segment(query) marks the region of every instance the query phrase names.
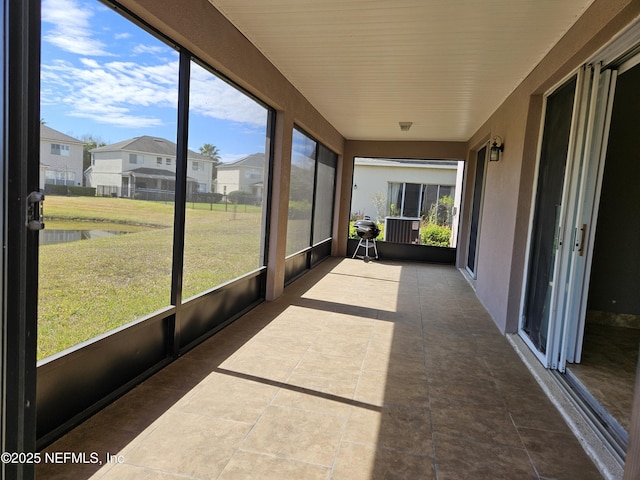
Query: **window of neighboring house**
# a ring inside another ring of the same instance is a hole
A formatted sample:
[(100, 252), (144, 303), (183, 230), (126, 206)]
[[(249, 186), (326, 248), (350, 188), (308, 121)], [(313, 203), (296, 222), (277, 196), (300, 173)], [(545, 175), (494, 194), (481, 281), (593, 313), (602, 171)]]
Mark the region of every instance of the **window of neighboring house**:
[(132, 164), (143, 164), (144, 162), (143, 156), (142, 155), (134, 154), (129, 154), (129, 163)]
[[(389, 187), (387, 211), (391, 216), (414, 217), (427, 217), (432, 214), (439, 215), (434, 209), (443, 198), (447, 196), (453, 198), (455, 191), (455, 187), (446, 185), (418, 184), (410, 183), (389, 182)], [(447, 219), (444, 223), (450, 223)]]
[(62, 185), (75, 185), (75, 172), (61, 171), (49, 170), (45, 170), (45, 184)]
[(198, 183), (197, 191), (200, 193), (206, 193), (207, 191), (207, 184), (205, 183)]
[(170, 165), (172, 164), (172, 160), (170, 158), (166, 158), (165, 161), (165, 165), (169, 166)]
[(157, 165), (162, 165), (163, 162), (162, 157), (157, 157), (156, 161), (157, 163)]
[(70, 151), (70, 147), (68, 145), (58, 144), (51, 144), (51, 154), (54, 155), (69, 156)]
[(200, 170), (200, 167), (199, 162), (194, 161), (193, 163), (192, 161), (192, 170), (196, 171)]

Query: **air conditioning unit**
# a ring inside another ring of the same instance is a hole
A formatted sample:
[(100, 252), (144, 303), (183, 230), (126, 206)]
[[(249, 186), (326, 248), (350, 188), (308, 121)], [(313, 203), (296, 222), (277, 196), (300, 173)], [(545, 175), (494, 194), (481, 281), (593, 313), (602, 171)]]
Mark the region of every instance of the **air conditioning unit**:
[(390, 242), (412, 244), (420, 244), (420, 229), (421, 219), (418, 217), (385, 217), (385, 221), (384, 240)]

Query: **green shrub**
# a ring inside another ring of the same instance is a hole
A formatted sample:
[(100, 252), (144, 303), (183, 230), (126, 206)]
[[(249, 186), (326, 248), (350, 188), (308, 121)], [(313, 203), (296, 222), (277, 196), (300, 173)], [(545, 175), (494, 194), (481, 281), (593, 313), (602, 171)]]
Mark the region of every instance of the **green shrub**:
[(425, 224), (421, 230), (421, 244), (433, 246), (437, 246), (448, 247), (450, 243), (451, 231), (450, 227), (438, 225), (433, 223)]
[(454, 199), (450, 196), (447, 195), (440, 198), (431, 208), (425, 221), (430, 224), (437, 224), (443, 226), (451, 226), (453, 214)]
[(312, 209), (312, 204), (308, 201), (289, 201), (289, 207), (288, 216), (289, 220), (309, 219), (311, 217)]
[(92, 187), (72, 186), (59, 185), (49, 184), (45, 184), (45, 195), (56, 195), (77, 196), (81, 196), (94, 197), (96, 194), (96, 188)]
[(239, 190), (230, 192), (227, 196), (227, 201), (234, 204), (241, 205), (251, 205), (256, 204), (256, 196), (250, 192)]
[(96, 193), (96, 187), (70, 186), (68, 188), (69, 195), (80, 196), (95, 197)]

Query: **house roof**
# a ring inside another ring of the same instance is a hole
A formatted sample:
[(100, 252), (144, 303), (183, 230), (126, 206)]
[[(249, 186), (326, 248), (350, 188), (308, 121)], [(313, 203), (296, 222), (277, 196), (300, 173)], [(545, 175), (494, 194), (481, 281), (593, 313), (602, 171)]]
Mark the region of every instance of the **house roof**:
[[(169, 156), (176, 157), (177, 147), (175, 143), (163, 138), (150, 136), (140, 136), (107, 145), (90, 150), (90, 153), (118, 151), (131, 151), (156, 155)], [(191, 150), (187, 150), (189, 158), (205, 161), (212, 161), (209, 157), (202, 155)]]
[(69, 143), (83, 144), (84, 142), (71, 136), (65, 134), (47, 126), (41, 123), (40, 128), (40, 137), (44, 139), (60, 141), (60, 142)]
[(256, 167), (260, 168), (264, 167), (265, 161), (265, 157), (264, 153), (254, 153), (238, 160), (234, 162), (221, 164), (217, 166), (218, 170), (223, 169), (232, 169), (240, 167)]

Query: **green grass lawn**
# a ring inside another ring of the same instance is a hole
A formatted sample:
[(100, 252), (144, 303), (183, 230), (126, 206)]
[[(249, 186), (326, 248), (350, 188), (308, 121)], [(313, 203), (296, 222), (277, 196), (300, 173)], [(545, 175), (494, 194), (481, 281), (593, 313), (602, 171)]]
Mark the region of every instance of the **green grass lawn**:
[[(39, 256), (39, 321), (38, 358), (41, 359), (170, 305), (174, 209), (171, 203), (95, 197), (64, 197), (48, 196), (45, 205), (45, 224), (48, 229), (93, 229), (100, 223), (105, 230), (119, 229), (130, 233), (113, 237), (41, 246)], [(183, 300), (255, 269), (260, 265), (261, 208), (228, 205), (225, 213), (225, 205), (188, 204), (186, 216), (183, 290)]]

